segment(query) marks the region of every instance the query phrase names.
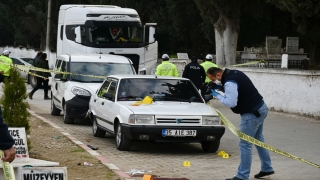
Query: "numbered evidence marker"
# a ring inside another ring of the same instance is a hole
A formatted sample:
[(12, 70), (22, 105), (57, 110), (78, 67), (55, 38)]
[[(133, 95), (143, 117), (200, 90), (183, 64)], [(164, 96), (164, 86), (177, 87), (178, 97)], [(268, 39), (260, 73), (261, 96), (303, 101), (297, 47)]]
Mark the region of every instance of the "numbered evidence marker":
[(191, 165), (190, 161), (184, 161), (183, 164), (183, 166), (188, 167), (192, 166)]

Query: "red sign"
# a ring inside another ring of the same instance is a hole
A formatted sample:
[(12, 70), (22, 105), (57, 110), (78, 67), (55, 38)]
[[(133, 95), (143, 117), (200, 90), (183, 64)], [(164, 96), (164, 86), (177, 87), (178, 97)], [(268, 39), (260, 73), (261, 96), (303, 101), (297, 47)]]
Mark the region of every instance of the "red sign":
[(111, 34), (113, 39), (116, 39), (119, 34), (120, 33), (122, 28), (109, 28), (110, 34)]

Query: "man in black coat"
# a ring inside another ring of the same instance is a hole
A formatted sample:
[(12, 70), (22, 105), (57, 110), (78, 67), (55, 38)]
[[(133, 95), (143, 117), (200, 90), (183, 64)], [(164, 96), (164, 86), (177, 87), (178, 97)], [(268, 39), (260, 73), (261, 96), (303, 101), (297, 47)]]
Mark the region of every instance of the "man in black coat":
[(192, 81), (198, 90), (202, 87), (204, 83), (206, 78), (206, 74), (204, 68), (200, 65), (198, 64), (197, 59), (195, 56), (192, 56), (191, 61), (192, 62), (185, 66), (182, 77), (187, 78)]
[(2, 161), (10, 162), (11, 163), (15, 158), (15, 154), (16, 152), (13, 146), (14, 145), (14, 141), (10, 134), (9, 135), (8, 126), (5, 124), (4, 124), (3, 120), (1, 106), (0, 108), (0, 151), (1, 149), (4, 153), (4, 158), (3, 156)]

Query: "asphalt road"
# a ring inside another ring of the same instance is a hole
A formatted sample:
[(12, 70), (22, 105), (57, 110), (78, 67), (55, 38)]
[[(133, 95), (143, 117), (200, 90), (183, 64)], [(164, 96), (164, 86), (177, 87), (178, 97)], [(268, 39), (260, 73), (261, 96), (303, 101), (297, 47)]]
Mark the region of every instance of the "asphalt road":
[[(104, 157), (111, 163), (118, 167), (123, 172), (131, 171), (131, 169), (152, 171), (152, 174), (162, 177), (169, 178), (184, 178), (192, 180), (215, 180), (228, 178), (234, 176), (236, 173), (239, 162), (239, 157), (238, 138), (227, 129), (225, 134), (222, 138), (219, 150), (223, 150), (231, 155), (229, 159), (224, 159), (214, 154), (207, 154), (202, 151), (200, 144), (172, 144), (152, 143), (134, 142), (131, 151), (118, 151), (115, 146), (115, 141), (113, 136), (107, 134), (105, 138), (97, 138), (92, 135), (91, 123), (87, 120), (76, 119), (75, 124), (70, 125), (64, 124), (62, 114), (59, 116), (54, 116), (50, 115), (50, 100), (43, 100), (43, 90), (41, 89), (34, 94), (33, 100), (27, 100), (30, 105), (32, 111), (63, 129), (77, 139), (85, 144), (99, 147), (97, 153)], [(287, 152), (320, 165), (320, 140), (320, 120), (293, 114), (274, 112), (270, 112), (265, 122), (264, 133), (266, 142), (271, 145), (279, 149)], [(269, 177), (270, 180), (320, 180), (320, 169), (299, 161), (295, 160), (270, 152), (275, 174)], [(234, 114), (227, 108), (215, 100), (213, 104), (219, 110), (232, 122), (237, 126), (239, 122), (239, 116)], [(252, 176), (260, 171), (260, 163), (255, 147), (253, 153), (253, 160), (250, 179), (254, 179)], [(183, 161), (190, 161), (191, 167), (183, 167)], [(27, 85), (27, 93), (32, 90), (30, 85)], [(142, 179), (137, 177), (132, 179)]]

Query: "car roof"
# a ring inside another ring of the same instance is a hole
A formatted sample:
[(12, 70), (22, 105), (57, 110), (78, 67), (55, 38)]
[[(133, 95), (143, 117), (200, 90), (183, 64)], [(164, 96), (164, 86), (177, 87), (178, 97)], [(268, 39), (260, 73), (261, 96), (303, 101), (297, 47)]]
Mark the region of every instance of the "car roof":
[(81, 53), (77, 53), (75, 54), (62, 54), (57, 57), (57, 61), (58, 59), (62, 59), (69, 60), (69, 57), (71, 57), (71, 61), (74, 62), (103, 62), (118, 63), (122, 63), (126, 64), (129, 62), (132, 64), (131, 60), (126, 57), (117, 55), (105, 54), (91, 54)]
[(138, 79), (136, 78), (141, 79), (165, 79), (182, 80), (188, 80), (190, 79), (180, 77), (164, 76), (148, 75), (111, 75), (106, 78), (126, 79)]

